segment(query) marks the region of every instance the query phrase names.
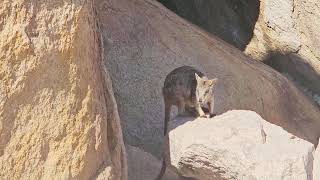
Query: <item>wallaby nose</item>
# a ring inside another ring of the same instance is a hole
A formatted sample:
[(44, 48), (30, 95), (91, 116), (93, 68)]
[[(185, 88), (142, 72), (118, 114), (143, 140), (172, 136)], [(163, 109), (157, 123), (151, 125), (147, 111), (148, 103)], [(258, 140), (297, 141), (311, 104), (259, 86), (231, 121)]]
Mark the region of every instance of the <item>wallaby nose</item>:
[(202, 99), (199, 99), (199, 102), (202, 103)]

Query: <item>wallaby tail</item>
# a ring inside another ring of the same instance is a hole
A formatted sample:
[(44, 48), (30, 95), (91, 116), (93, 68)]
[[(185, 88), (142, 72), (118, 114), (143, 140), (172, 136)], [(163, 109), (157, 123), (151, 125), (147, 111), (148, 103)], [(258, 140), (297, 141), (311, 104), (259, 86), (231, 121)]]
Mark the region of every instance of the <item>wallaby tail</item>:
[(164, 175), (164, 174), (166, 170), (166, 164), (165, 159), (163, 156), (162, 166), (160, 172), (156, 178), (155, 180), (161, 180)]
[[(170, 119), (171, 104), (165, 99), (167, 98), (164, 98), (165, 110), (164, 128), (164, 136), (166, 136), (168, 127), (168, 123)], [(156, 178), (155, 180), (161, 180), (166, 170), (165, 154), (164, 156), (165, 153), (163, 153), (163, 157), (162, 164), (160, 172)]]
[(171, 104), (169, 104), (165, 99), (165, 114), (164, 129), (164, 136), (166, 136), (168, 127), (168, 123), (170, 119)]

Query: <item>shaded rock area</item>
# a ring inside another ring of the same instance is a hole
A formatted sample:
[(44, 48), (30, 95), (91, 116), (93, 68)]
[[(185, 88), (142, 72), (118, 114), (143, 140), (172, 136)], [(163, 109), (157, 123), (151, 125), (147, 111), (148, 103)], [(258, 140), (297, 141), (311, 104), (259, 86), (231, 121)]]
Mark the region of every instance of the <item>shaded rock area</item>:
[(110, 78), (102, 62), (101, 36), (98, 32), (97, 21), (94, 12), (94, 7), (91, 1), (68, 1), (56, 0), (48, 1), (26, 0), (2, 0), (0, 4), (0, 179), (94, 179), (127, 180), (126, 158), (119, 117)]
[(100, 0), (98, 4), (98, 15), (100, 19), (104, 43), (105, 63), (110, 73), (113, 83), (126, 143), (138, 147), (159, 157), (161, 153), (160, 145), (163, 139), (164, 109), (161, 91), (166, 75), (175, 68), (184, 65), (193, 66), (205, 73), (210, 78), (218, 77), (220, 81), (216, 88), (215, 107), (215, 113), (220, 114), (231, 109), (246, 109), (255, 111), (268, 121), (282, 127), (291, 133), (312, 143), (317, 144), (320, 133), (320, 109), (286, 78), (276, 71), (260, 62), (250, 59), (240, 51), (213, 35), (210, 35), (181, 18), (156, 1), (148, 0), (116, 0), (104, 1)]
[(242, 179), (251, 180), (262, 179), (283, 180), (287, 179), (294, 180), (313, 180), (313, 172), (320, 170), (317, 166), (313, 167), (314, 153), (314, 145), (291, 134), (279, 127), (264, 120), (257, 114), (251, 111), (237, 110), (233, 110), (210, 119), (202, 118), (193, 119), (187, 118), (177, 118), (170, 122), (169, 142), (166, 147), (166, 159), (168, 164), (171, 164), (171, 168), (175, 170), (184, 176), (191, 177), (201, 180), (211, 180), (216, 179), (235, 180)]
[(225, 1), (217, 0), (158, 0), (165, 6), (182, 17), (204, 29), (209, 32), (214, 34), (218, 36), (227, 42), (242, 50), (244, 50), (246, 46), (250, 41), (253, 35), (253, 30), (259, 14), (259, 8), (260, 4), (259, 0), (223, 0)]
[[(128, 145), (126, 145), (126, 149), (128, 162), (128, 176), (130, 180), (154, 180), (157, 176), (158, 175), (161, 168), (162, 162), (149, 153), (145, 152), (142, 150), (138, 148)], [(184, 180), (180, 178), (179, 177), (179, 176), (169, 169), (168, 169), (163, 177), (163, 180)]]

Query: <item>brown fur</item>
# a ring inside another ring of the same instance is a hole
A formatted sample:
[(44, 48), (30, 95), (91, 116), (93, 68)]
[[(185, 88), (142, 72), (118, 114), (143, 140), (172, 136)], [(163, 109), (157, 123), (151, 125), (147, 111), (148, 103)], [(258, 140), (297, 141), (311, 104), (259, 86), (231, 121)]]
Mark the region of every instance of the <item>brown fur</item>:
[[(163, 88), (163, 95), (165, 107), (164, 135), (168, 134), (167, 133), (168, 124), (170, 117), (171, 107), (174, 105), (178, 107), (178, 115), (185, 115), (186, 111), (190, 112), (195, 111), (197, 116), (206, 117), (214, 115), (213, 112), (214, 99), (213, 88), (217, 81), (217, 79), (209, 79), (201, 72), (192, 67), (188, 66), (183, 66), (173, 70), (173, 71), (168, 74), (165, 80)], [(166, 169), (166, 164), (163, 158), (162, 166), (161, 170), (156, 180), (160, 180), (164, 174)], [(209, 115), (206, 115), (202, 109), (204, 106), (208, 106)]]

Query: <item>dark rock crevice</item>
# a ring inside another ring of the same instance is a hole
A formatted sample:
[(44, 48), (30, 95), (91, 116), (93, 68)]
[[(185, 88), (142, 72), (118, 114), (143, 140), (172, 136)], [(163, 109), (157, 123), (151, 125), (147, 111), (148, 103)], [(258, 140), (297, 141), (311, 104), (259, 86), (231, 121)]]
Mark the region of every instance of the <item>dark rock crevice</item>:
[(259, 14), (259, 8), (260, 4), (258, 0), (244, 0), (240, 1), (236, 0), (226, 0), (224, 1), (216, 0), (159, 0), (162, 4), (180, 16), (197, 25), (209, 32), (216, 35), (227, 42), (242, 50), (244, 50), (246, 46), (250, 41), (253, 35), (253, 30)]

